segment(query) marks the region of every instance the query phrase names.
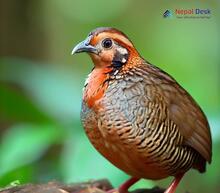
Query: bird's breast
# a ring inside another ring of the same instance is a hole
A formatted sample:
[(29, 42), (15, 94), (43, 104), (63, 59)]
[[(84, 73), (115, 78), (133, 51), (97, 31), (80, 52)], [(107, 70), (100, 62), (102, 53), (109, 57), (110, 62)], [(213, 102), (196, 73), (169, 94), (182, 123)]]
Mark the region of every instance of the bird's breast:
[(150, 175), (147, 177), (155, 179), (163, 177), (166, 175), (164, 171), (160, 170), (160, 176), (154, 176), (155, 172), (151, 171), (158, 169), (154, 162), (148, 159), (146, 165), (145, 155), (140, 154), (137, 150), (137, 145), (138, 140), (141, 140), (141, 137), (134, 137), (140, 134), (140, 129), (133, 124), (136, 117), (139, 106), (137, 102), (141, 93), (139, 93), (142, 89), (134, 91), (134, 93), (128, 93), (126, 90), (134, 84), (132, 82), (120, 80), (117, 80), (110, 83), (103, 94), (102, 97), (97, 100), (96, 101), (91, 108), (83, 98), (81, 117), (81, 119), (87, 135), (94, 147), (105, 157), (112, 163), (119, 168), (123, 170), (127, 173), (131, 175), (141, 177), (143, 172), (143, 167), (145, 167), (145, 173)]

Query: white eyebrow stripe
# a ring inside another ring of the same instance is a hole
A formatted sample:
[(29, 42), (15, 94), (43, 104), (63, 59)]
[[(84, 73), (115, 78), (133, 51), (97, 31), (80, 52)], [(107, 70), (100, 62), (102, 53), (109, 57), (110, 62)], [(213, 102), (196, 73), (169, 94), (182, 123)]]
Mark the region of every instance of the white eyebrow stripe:
[(129, 53), (128, 52), (127, 49), (119, 46), (118, 48), (117, 46), (117, 50), (121, 53), (120, 54), (124, 55)]

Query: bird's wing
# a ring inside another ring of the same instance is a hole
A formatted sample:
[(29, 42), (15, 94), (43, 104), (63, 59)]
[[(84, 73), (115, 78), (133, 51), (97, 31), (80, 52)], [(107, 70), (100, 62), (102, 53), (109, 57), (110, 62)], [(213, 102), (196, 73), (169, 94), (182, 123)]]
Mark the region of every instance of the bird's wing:
[[(149, 73), (149, 68), (145, 70), (147, 70), (150, 76), (152, 76), (152, 87), (154, 87), (156, 95), (162, 97), (166, 104), (168, 111), (170, 119), (177, 125), (181, 133), (184, 137), (184, 144), (188, 145), (197, 150), (210, 164), (212, 153), (212, 144), (209, 124), (202, 110), (191, 96), (171, 77), (166, 73), (159, 69), (154, 66), (151, 67)], [(147, 78), (149, 82), (149, 77), (147, 77)], [(147, 90), (145, 94), (148, 94)], [(152, 94), (154, 92), (148, 92)]]

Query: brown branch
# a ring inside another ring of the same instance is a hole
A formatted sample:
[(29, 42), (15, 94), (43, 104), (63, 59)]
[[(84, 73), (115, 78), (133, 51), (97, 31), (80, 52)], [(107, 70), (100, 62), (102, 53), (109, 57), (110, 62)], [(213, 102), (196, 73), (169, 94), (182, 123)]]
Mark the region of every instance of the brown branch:
[[(19, 185), (5, 188), (0, 190), (0, 193), (106, 193), (106, 191), (113, 189), (112, 185), (110, 184), (108, 180), (99, 180), (97, 181), (91, 181), (82, 183), (70, 184), (63, 184), (59, 182), (53, 181), (46, 184), (31, 184)], [(164, 191), (165, 190), (160, 188), (156, 187), (152, 189), (139, 189), (132, 192), (133, 193), (163, 193)]]

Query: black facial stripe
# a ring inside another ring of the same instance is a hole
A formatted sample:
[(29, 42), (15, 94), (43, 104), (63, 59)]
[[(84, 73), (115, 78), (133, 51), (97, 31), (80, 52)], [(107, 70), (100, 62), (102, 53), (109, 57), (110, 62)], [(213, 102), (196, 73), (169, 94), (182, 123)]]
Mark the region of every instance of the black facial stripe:
[(124, 54), (123, 54), (118, 51), (117, 50), (112, 61), (112, 66), (115, 68), (119, 68), (121, 67), (127, 62), (129, 55), (128, 53)]
[(124, 64), (123, 63), (119, 61), (114, 61), (113, 59), (112, 63), (112, 67), (117, 69), (121, 68)]

